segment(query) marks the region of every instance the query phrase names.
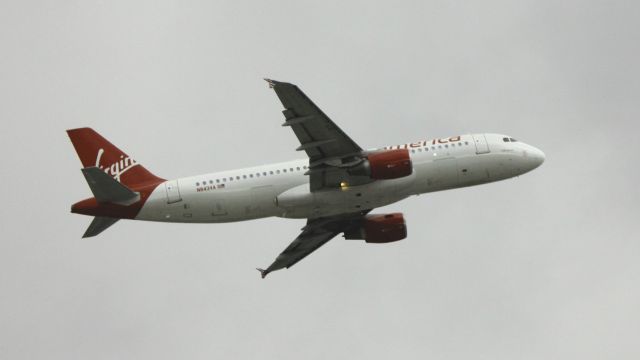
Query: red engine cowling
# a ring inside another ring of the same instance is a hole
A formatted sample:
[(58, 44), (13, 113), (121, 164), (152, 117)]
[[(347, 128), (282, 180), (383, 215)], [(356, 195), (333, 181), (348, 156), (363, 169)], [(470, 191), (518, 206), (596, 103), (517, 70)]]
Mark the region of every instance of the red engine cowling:
[(393, 179), (399, 178), (411, 175), (413, 170), (412, 163), (407, 149), (398, 149), (394, 150), (390, 150), (374, 153), (367, 155), (366, 160), (357, 166), (349, 170), (349, 174), (356, 175), (369, 176), (370, 178), (378, 180)]
[(372, 154), (367, 157), (371, 171), (371, 178), (376, 179), (395, 179), (411, 175), (413, 170), (412, 164), (408, 149), (396, 149)]
[(393, 213), (391, 214), (383, 214), (369, 215), (365, 216), (360, 226), (344, 233), (345, 239), (365, 240), (368, 243), (387, 243), (401, 240), (407, 237), (407, 231), (405, 221), (402, 213)]

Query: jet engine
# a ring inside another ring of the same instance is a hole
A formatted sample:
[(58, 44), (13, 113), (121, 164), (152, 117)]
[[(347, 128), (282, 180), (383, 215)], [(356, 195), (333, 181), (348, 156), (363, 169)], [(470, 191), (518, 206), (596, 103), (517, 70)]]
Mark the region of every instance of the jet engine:
[(390, 214), (378, 214), (365, 216), (361, 222), (357, 227), (350, 229), (344, 232), (345, 239), (350, 240), (364, 240), (368, 243), (388, 243), (404, 239), (407, 235), (406, 225), (402, 213), (394, 213)]
[(408, 149), (397, 149), (395, 150), (390, 150), (368, 154), (363, 162), (350, 169), (349, 172), (352, 175), (368, 176), (372, 179), (380, 180), (401, 178), (412, 174), (413, 169)]

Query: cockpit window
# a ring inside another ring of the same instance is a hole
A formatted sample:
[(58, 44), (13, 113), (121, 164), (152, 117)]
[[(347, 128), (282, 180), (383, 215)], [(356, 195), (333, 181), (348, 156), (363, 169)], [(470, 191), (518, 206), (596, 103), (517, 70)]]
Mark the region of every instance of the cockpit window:
[(508, 137), (504, 137), (503, 140), (503, 142), (509, 142), (509, 138)]
[(513, 142), (517, 142), (517, 140), (513, 138), (509, 138), (510, 141)]

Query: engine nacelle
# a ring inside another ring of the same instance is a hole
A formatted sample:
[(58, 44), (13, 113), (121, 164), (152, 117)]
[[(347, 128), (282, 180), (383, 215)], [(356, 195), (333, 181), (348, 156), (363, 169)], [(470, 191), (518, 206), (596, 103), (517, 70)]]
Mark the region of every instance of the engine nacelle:
[(401, 240), (407, 237), (407, 231), (405, 221), (402, 213), (394, 213), (390, 214), (378, 214), (365, 216), (361, 223), (358, 227), (344, 232), (345, 239), (352, 240), (364, 240), (368, 243), (387, 243)]
[(379, 180), (394, 179), (408, 176), (412, 174), (413, 168), (408, 149), (397, 149), (378, 152), (367, 155), (366, 160), (348, 171), (353, 175), (361, 175), (368, 176), (373, 179)]

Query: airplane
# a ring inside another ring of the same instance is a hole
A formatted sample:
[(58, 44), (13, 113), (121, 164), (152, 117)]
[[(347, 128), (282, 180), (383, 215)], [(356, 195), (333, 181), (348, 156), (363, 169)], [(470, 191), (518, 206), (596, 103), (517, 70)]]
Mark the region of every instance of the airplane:
[(297, 238), (265, 269), (258, 269), (263, 278), (272, 271), (291, 267), (340, 233), (348, 240), (363, 240), (367, 243), (389, 243), (407, 238), (407, 228), (403, 213), (370, 214), (374, 208), (389, 205), (414, 195), (489, 183), (522, 175), (540, 166), (545, 161), (545, 155), (541, 150), (506, 135), (487, 133), (460, 135), (369, 149), (362, 148), (345, 133), (294, 84), (265, 79), (281, 101), (285, 120), (282, 126), (291, 128), (301, 144), (296, 150), (305, 152), (308, 158), (291, 161), (167, 180), (155, 175), (89, 127), (66, 130), (83, 166), (82, 172), (94, 196), (71, 205), (71, 212), (95, 217), (82, 237), (96, 236), (121, 219), (184, 223), (218, 223), (242, 221), (268, 217), (307, 219)]

